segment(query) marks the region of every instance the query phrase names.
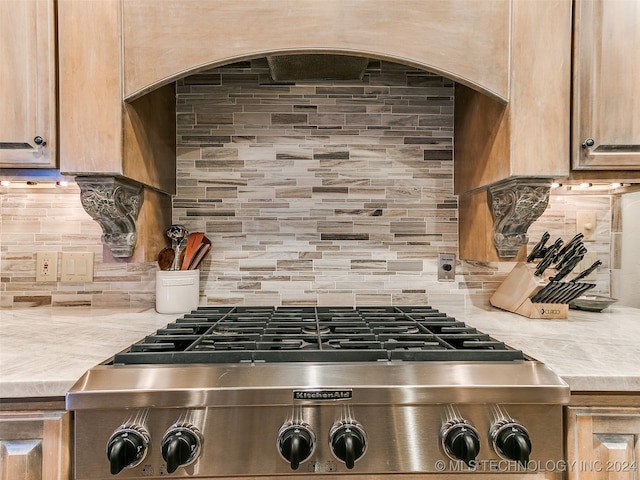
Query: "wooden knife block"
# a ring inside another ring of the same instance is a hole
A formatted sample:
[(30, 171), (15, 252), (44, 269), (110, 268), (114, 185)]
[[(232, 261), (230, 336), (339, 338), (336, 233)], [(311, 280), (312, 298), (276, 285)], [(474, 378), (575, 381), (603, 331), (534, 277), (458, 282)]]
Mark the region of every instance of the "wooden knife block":
[(568, 319), (569, 304), (547, 303), (532, 303), (531, 298), (549, 282), (545, 279), (533, 275), (537, 264), (518, 262), (507, 277), (490, 298), (490, 303), (494, 306), (529, 318), (548, 319)]

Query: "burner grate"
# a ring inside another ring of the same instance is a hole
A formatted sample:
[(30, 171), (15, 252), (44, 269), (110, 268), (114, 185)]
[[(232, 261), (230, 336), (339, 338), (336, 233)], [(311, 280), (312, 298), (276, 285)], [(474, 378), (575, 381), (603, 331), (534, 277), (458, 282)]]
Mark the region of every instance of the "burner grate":
[(428, 306), (410, 307), (381, 306), (380, 307), (202, 307), (185, 315), (114, 357), (113, 364), (233, 363), (244, 362), (358, 362), (383, 361), (524, 361), (524, 354), (455, 319)]

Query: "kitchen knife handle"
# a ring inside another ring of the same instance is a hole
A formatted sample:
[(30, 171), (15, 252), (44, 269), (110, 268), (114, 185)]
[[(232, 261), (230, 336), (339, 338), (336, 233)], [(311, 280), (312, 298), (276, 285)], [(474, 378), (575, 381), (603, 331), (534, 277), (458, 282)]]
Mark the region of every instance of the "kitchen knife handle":
[(545, 232), (539, 241), (534, 247), (525, 261), (529, 263), (533, 261), (534, 259), (539, 258), (544, 256), (543, 251), (544, 253), (544, 246), (550, 237), (550, 234), (547, 232)]
[(567, 296), (563, 299), (563, 303), (569, 303), (575, 299), (583, 295), (587, 291), (596, 286), (596, 284), (586, 283), (577, 283), (578, 288), (574, 290)]
[(557, 287), (558, 283), (551, 281), (536, 293), (530, 300), (533, 303), (542, 303)]
[(587, 251), (586, 247), (581, 243), (583, 242), (579, 242), (574, 245), (574, 247), (568, 251), (560, 259), (557, 255), (556, 260), (556, 264), (555, 266), (556, 270), (560, 270), (575, 257), (579, 256), (583, 257)]
[(534, 273), (535, 276), (541, 276), (544, 272), (552, 263), (558, 248), (558, 241), (555, 244), (548, 248), (546, 253), (544, 257), (538, 264)]
[(584, 237), (584, 234), (581, 232), (577, 234), (567, 243), (564, 246), (558, 253), (558, 257), (562, 256), (563, 255), (569, 250), (574, 247), (576, 243), (580, 242)]
[(570, 273), (576, 266), (581, 260), (584, 256), (584, 252), (583, 254), (579, 254), (570, 259), (562, 268), (552, 280), (558, 281), (562, 279)]
[(574, 279), (574, 281), (577, 281), (582, 279), (586, 277), (590, 274), (602, 264), (602, 260), (596, 260), (592, 265), (585, 270), (578, 274)]

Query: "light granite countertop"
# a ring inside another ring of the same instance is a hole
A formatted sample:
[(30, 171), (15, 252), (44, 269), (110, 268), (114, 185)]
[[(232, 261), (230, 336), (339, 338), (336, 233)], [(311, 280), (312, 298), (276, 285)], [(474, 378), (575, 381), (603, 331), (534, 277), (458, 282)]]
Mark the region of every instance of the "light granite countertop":
[(153, 309), (140, 311), (116, 309), (93, 309), (81, 307), (35, 307), (22, 309), (0, 310), (0, 398), (51, 397), (62, 397), (75, 382), (90, 368), (108, 359), (116, 353), (125, 349), (138, 340), (173, 321), (177, 316), (157, 314)]
[[(84, 372), (149, 334), (171, 322), (180, 316), (175, 314), (158, 314), (152, 309), (144, 311), (53, 307), (38, 307), (25, 309), (0, 310), (0, 398), (62, 397)], [(640, 392), (640, 309), (614, 306), (600, 313), (571, 310), (567, 320), (540, 320), (530, 319), (491, 307), (448, 307), (441, 310), (546, 364), (569, 384), (573, 391), (606, 392)]]
[(600, 312), (589, 312), (570, 309), (566, 320), (531, 319), (492, 307), (476, 308), (447, 308), (447, 313), (507, 344), (544, 363), (567, 382), (574, 392), (640, 392), (640, 309), (614, 305)]

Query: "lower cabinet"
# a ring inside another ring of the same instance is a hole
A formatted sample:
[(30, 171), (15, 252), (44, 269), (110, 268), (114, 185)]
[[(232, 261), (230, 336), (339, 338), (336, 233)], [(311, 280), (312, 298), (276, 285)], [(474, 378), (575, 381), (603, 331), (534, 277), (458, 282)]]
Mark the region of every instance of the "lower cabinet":
[(0, 480), (71, 480), (70, 452), (71, 413), (63, 411), (7, 411), (0, 413)]
[(567, 479), (572, 480), (637, 480), (640, 476), (639, 472), (640, 452), (640, 407), (601, 406), (597, 407), (585, 406), (569, 406), (566, 411), (567, 437), (566, 441)]

